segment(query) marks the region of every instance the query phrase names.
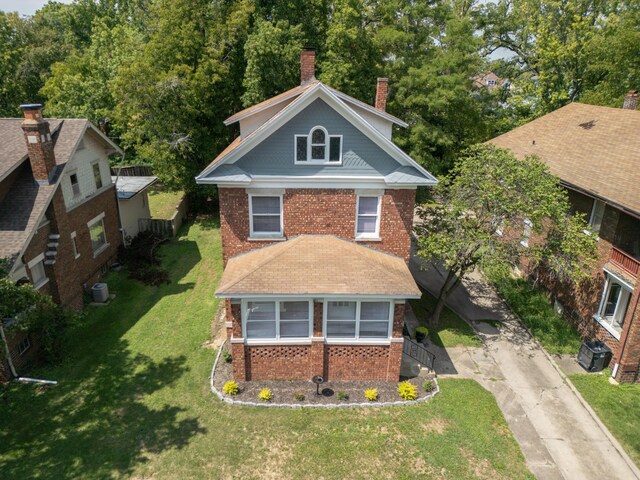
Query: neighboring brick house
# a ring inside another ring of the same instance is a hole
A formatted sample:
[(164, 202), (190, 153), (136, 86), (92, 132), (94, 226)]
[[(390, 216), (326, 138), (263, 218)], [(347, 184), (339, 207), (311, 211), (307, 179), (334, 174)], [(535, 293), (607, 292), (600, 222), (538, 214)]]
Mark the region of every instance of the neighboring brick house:
[(436, 184), (436, 179), (391, 142), (392, 127), (407, 125), (386, 112), (387, 79), (378, 79), (375, 108), (326, 86), (314, 78), (314, 51), (304, 50), (301, 56), (301, 85), (236, 114), (224, 122), (229, 125), (239, 121), (240, 135), (196, 178), (199, 184), (217, 184), (219, 193), (224, 269), (216, 294), (226, 301), (227, 331), (231, 346), (234, 376), (238, 380), (289, 379), (309, 379), (315, 374), (331, 380), (398, 380), (402, 355), (405, 300), (421, 296), (408, 268), (416, 187)]
[[(41, 291), (52, 296), (55, 302), (78, 311), (83, 307), (83, 293), (100, 278), (116, 255), (121, 239), (115, 189), (111, 180), (108, 156), (115, 153), (122, 154), (121, 150), (89, 121), (81, 119), (43, 119), (41, 105), (23, 105), (24, 119), (10, 118), (0, 120), (0, 258), (9, 259), (10, 277), (15, 282), (28, 281)], [(17, 335), (9, 341), (13, 362), (18, 366), (26, 361), (37, 349), (30, 344), (37, 341), (23, 335)]]
[(598, 262), (592, 278), (576, 287), (559, 283), (552, 278), (542, 277), (542, 283), (554, 296), (558, 304), (573, 321), (584, 338), (597, 338), (607, 344), (614, 353), (612, 374), (619, 381), (640, 382), (640, 310), (638, 306), (640, 262), (640, 113), (637, 109), (638, 92), (629, 91), (622, 109), (603, 107), (574, 103), (568, 105), (490, 141), (494, 145), (509, 149), (519, 157), (536, 154), (560, 178), (563, 185), (567, 188), (572, 209), (585, 215), (592, 233), (598, 234)]

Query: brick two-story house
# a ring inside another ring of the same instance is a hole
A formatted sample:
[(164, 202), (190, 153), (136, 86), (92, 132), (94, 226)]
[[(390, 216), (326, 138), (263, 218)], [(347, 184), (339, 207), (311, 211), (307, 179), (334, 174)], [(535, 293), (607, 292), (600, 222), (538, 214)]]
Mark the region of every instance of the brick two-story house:
[[(82, 119), (43, 119), (41, 105), (23, 105), (24, 119), (10, 118), (0, 119), (0, 257), (9, 261), (9, 276), (14, 282), (28, 281), (42, 292), (51, 295), (55, 302), (77, 310), (82, 309), (84, 292), (98, 280), (113, 259), (121, 242), (121, 237), (115, 190), (110, 174), (108, 156), (122, 151), (89, 121)], [(10, 348), (13, 361), (18, 366), (26, 361), (37, 348), (30, 348), (36, 340), (24, 335), (19, 335), (11, 340)]]
[(607, 344), (613, 352), (612, 374), (618, 381), (640, 382), (640, 310), (638, 303), (640, 292), (638, 281), (640, 269), (640, 113), (637, 109), (638, 93), (630, 90), (621, 109), (573, 103), (491, 140), (492, 144), (509, 149), (520, 157), (535, 154), (556, 174), (567, 189), (572, 210), (584, 214), (589, 223), (590, 231), (585, 233), (598, 235), (598, 262), (592, 278), (576, 287), (560, 284), (555, 279), (543, 277), (541, 282), (555, 297), (557, 304), (575, 324), (585, 338), (597, 338)]
[(398, 381), (403, 345), (402, 331), (406, 298), (419, 298), (420, 293), (408, 269), (416, 186), (436, 184), (435, 178), (392, 143), (392, 125), (406, 127), (405, 123), (386, 112), (387, 80), (379, 78), (375, 106), (371, 106), (328, 87), (314, 78), (314, 51), (304, 50), (301, 56), (301, 85), (227, 118), (226, 125), (239, 123), (240, 134), (197, 178), (197, 183), (218, 185), (219, 192), (224, 270), (216, 294), (226, 301), (227, 332), (231, 345), (234, 376), (238, 380), (283, 379), (308, 379), (317, 374), (331, 380), (373, 380)]

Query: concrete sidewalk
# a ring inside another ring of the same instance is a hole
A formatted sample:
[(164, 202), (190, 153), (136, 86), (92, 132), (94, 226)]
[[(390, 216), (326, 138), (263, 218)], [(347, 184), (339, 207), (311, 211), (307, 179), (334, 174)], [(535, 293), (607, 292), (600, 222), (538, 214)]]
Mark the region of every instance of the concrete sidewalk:
[[(441, 376), (460, 376), (474, 379), (493, 393), (516, 439), (520, 445), (530, 469), (538, 479), (640, 479), (640, 472), (621, 447), (582, 399), (552, 359), (532, 338), (494, 291), (479, 274), (457, 288), (448, 303), (449, 307), (472, 324), (483, 341), (483, 347), (439, 349), (430, 346), (436, 355), (436, 372)], [(419, 260), (412, 257), (410, 268), (417, 282), (432, 293), (437, 293), (444, 279), (441, 273), (432, 267), (426, 271), (421, 270)], [(499, 320), (502, 324), (499, 329), (477, 320)]]

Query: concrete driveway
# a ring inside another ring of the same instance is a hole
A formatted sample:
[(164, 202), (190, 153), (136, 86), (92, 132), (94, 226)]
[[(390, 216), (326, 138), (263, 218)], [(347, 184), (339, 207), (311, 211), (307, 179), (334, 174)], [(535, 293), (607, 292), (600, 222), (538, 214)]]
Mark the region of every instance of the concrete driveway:
[[(519, 443), (531, 471), (540, 479), (622, 479), (640, 479), (640, 472), (606, 428), (580, 396), (554, 361), (530, 336), (523, 326), (480, 275), (464, 282), (453, 294), (448, 306), (475, 327), (483, 342), (483, 347), (440, 349), (430, 346), (436, 355), (436, 371), (439, 376), (460, 376), (474, 379), (493, 393), (516, 439)], [(420, 260), (412, 258), (410, 268), (417, 282), (432, 293), (436, 294), (444, 278), (433, 266), (425, 272), (420, 267)], [(499, 329), (478, 320), (497, 320), (502, 323)]]

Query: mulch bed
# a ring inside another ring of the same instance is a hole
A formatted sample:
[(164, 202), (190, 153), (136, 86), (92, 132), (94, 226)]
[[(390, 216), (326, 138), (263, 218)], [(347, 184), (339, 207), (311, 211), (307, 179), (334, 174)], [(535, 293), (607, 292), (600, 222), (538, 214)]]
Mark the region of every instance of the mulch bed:
[[(263, 403), (300, 405), (325, 404), (349, 404), (399, 402), (403, 400), (397, 392), (398, 383), (394, 382), (374, 381), (328, 381), (320, 385), (320, 395), (316, 395), (316, 385), (309, 380), (305, 381), (272, 380), (237, 382), (240, 389), (239, 393), (229, 397), (235, 401), (256, 402), (262, 402), (258, 397), (259, 392), (264, 388), (271, 389), (272, 397), (271, 401)], [(233, 379), (232, 364), (225, 361), (221, 355), (214, 373), (213, 384), (222, 395), (227, 396), (223, 392), (223, 387), (226, 382)], [(431, 396), (433, 392), (425, 392), (422, 386), (429, 377), (418, 377), (407, 380), (417, 387), (418, 399)], [(369, 402), (364, 395), (364, 389), (374, 388), (378, 390), (378, 402)], [(338, 392), (348, 394), (348, 399), (338, 400)], [(304, 394), (304, 400), (295, 400), (296, 393)]]

